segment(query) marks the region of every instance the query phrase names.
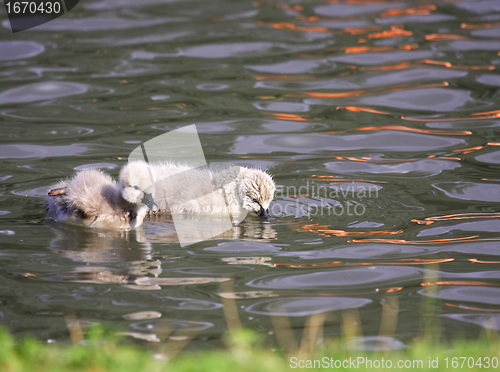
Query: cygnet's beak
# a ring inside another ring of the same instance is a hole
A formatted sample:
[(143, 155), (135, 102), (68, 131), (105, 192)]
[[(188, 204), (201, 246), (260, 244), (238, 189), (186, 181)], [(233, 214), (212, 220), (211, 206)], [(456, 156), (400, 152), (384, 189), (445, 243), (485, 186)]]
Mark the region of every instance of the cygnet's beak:
[(154, 201), (151, 193), (144, 193), (144, 198), (143, 196), (142, 203), (144, 204), (150, 209), (153, 211), (157, 211), (158, 210), (158, 206), (157, 205)]
[(264, 209), (261, 205), (260, 211), (256, 214), (262, 219), (265, 220), (269, 220), (271, 218), (269, 214), (269, 210), (268, 209)]

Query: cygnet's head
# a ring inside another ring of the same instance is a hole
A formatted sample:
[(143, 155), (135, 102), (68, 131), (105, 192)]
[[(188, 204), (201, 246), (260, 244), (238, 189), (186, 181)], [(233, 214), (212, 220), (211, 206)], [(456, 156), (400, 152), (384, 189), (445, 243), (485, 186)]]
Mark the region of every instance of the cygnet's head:
[(254, 169), (241, 168), (240, 179), (240, 194), (242, 197), (242, 207), (250, 211), (254, 211), (257, 215), (263, 219), (270, 219), (269, 210), (269, 206), (274, 196), (275, 188), (275, 184), (271, 176), (262, 170)]
[(142, 161), (134, 161), (123, 167), (123, 168), (120, 174), (120, 182), (122, 189), (122, 196), (130, 203), (141, 205), (145, 205), (151, 210), (155, 211), (159, 208), (154, 201), (154, 179), (153, 169), (146, 163)]

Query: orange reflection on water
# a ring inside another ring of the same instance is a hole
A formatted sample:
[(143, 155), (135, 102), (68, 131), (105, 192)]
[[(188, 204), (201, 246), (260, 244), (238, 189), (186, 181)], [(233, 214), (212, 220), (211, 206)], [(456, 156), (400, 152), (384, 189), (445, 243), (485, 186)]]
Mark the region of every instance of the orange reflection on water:
[(396, 70), (410, 68), (419, 67), (423, 64), (424, 65), (436, 65), (441, 66), (446, 68), (450, 68), (462, 70), (494, 70), (496, 67), (492, 65), (480, 66), (464, 66), (454, 65), (450, 62), (425, 59), (426, 60), (421, 60), (414, 63), (406, 62), (401, 62), (393, 65), (375, 66), (363, 67), (353, 66), (352, 68), (361, 70), (362, 71), (375, 71)]
[(397, 47), (387, 46), (362, 46), (348, 47), (344, 47), (342, 48), (345, 53), (348, 54), (358, 53), (371, 52), (392, 51), (400, 49), (405, 50), (410, 50), (415, 49), (419, 47), (418, 44), (404, 44), (402, 45), (398, 45)]
[(473, 259), (469, 259), (467, 260), (473, 263), (489, 264), (493, 263), (494, 264), (500, 264), (500, 261), (484, 261), (472, 258)]
[(411, 63), (409, 62), (403, 62), (393, 65), (378, 66), (372, 67), (364, 67), (360, 68), (357, 66), (353, 66), (353, 68), (358, 69), (362, 71), (377, 71), (394, 70), (407, 69), (413, 67)]
[[(371, 131), (386, 130), (405, 131), (409, 132), (429, 134), (438, 135), (470, 135), (473, 133), (469, 131), (454, 131), (434, 129), (421, 129), (409, 127), (398, 125), (388, 125), (384, 126), (375, 126), (356, 128), (352, 131)], [(338, 132), (326, 132), (329, 133), (340, 133)]]
[(413, 241), (401, 239), (354, 239), (347, 241), (354, 243), (379, 243), (402, 244), (416, 244), (414, 245), (423, 244), (429, 244), (452, 243), (457, 243), (465, 241), (467, 242), (474, 241), (499, 241), (500, 238), (481, 238), (477, 239), (479, 235), (466, 237), (458, 238), (438, 239), (428, 240), (415, 240)]
[(451, 151), (453, 152), (462, 152), (463, 154), (467, 154), (484, 148), (484, 146), (474, 146), (476, 147), (472, 147), (463, 149), (457, 149)]
[(464, 305), (458, 304), (446, 303), (445, 301), (444, 305), (451, 307), (463, 309), (465, 310), (469, 310), (481, 312), (500, 312), (500, 309), (484, 308), (477, 307)]
[[(344, 92), (334, 93), (312, 92), (305, 92), (297, 94), (290, 94), (287, 96), (299, 96), (303, 95), (318, 98), (334, 98), (341, 97), (358, 96), (369, 92), (369, 90), (357, 90), (359, 91)], [(422, 84), (400, 84), (385, 88), (383, 89), (393, 92), (409, 89), (407, 88), (418, 89), (441, 87), (446, 87), (450, 84), (445, 81), (440, 83)], [(386, 115), (392, 115), (392, 114), (385, 112), (372, 109), (354, 106), (337, 106), (336, 109), (339, 110), (344, 109), (348, 111), (362, 111)]]
[(474, 116), (491, 115), (495, 115), (495, 117), (500, 117), (500, 110), (493, 110), (495, 111), (480, 112), (471, 114)]
[(464, 280), (462, 281), (459, 280), (455, 281), (446, 281), (428, 282), (424, 282), (419, 285), (424, 286), (445, 285), (468, 285), (475, 286), (473, 285), (480, 286), (500, 286), (499, 284), (492, 284), (491, 282), (471, 281)]
[(452, 40), (456, 40), (469, 39), (471, 38), (463, 35), (449, 34), (445, 34), (433, 33), (435, 34), (430, 34), (425, 36), (425, 39), (431, 41), (435, 41)]
[(333, 31), (325, 27), (302, 26), (296, 25), (292, 23), (288, 22), (272, 23), (268, 23), (258, 22), (259, 25), (264, 25), (272, 28), (279, 29), (286, 29), (298, 31), (313, 32), (333, 33)]
[(457, 157), (441, 156), (433, 156), (433, 158), (447, 160), (461, 160), (461, 158)]
[(376, 110), (368, 108), (359, 107), (355, 106), (339, 106), (335, 109), (339, 110), (343, 109), (347, 111), (360, 112), (366, 112), (378, 114), (387, 115), (391, 115), (390, 113)]
[(380, 26), (369, 26), (367, 27), (347, 28), (343, 29), (343, 31), (351, 35), (365, 34), (369, 32), (373, 32), (381, 30), (383, 28)]
[(333, 158), (340, 160), (345, 160), (362, 162), (379, 163), (398, 163), (403, 162), (416, 161), (420, 159), (414, 159), (394, 160), (375, 160), (364, 157), (362, 158), (348, 157), (336, 156)]
[(500, 27), (500, 22), (493, 22), (491, 23), (484, 23), (476, 24), (466, 23), (462, 23), (460, 26), (460, 28), (467, 29), (478, 29), (491, 28), (495, 28)]
[(412, 15), (416, 14), (423, 15), (429, 15), (431, 11), (436, 10), (436, 6), (434, 5), (422, 5), (424, 6), (420, 6), (408, 8), (402, 8), (392, 9), (385, 11), (381, 13), (380, 14), (381, 17), (391, 17), (403, 15)]
[(357, 46), (355, 47), (344, 47), (342, 48), (345, 53), (348, 54), (356, 53), (371, 52), (390, 51), (394, 50), (394, 48), (390, 46)]
[[(285, 263), (277, 263), (273, 265), (277, 267), (282, 266), (293, 268), (305, 269), (312, 268), (343, 267), (369, 266), (382, 265), (425, 265), (442, 263), (451, 262), (455, 260), (454, 258), (440, 259), (420, 259), (416, 258), (414, 259), (398, 259), (391, 261), (369, 262), (350, 262), (336, 261), (316, 263), (295, 263), (291, 264)], [(392, 289), (395, 291), (403, 287), (396, 287)]]
[(305, 95), (305, 96), (317, 98), (332, 98), (347, 97), (360, 96), (364, 94), (368, 93), (368, 90), (357, 90), (359, 91), (343, 92), (330, 93), (316, 92), (306, 92), (299, 94), (290, 94), (289, 96)]
[(292, 114), (276, 113), (271, 113), (271, 115), (277, 119), (283, 120), (302, 121), (308, 121), (312, 119), (304, 117), (303, 117), (299, 115)]
[(409, 121), (420, 122), (443, 122), (464, 121), (477, 120), (490, 119), (494, 119), (499, 117), (500, 115), (487, 115), (485, 116), (479, 117), (474, 117), (452, 118), (439, 118), (441, 119), (435, 118), (411, 118), (403, 116), (400, 117), (400, 119)]
[[(471, 115), (478, 115), (473, 117), (451, 118), (413, 118), (402, 116), (398, 117), (403, 120), (417, 122), (443, 122), (464, 121), (475, 120), (494, 119), (500, 117), (500, 110), (484, 113), (476, 113)], [(371, 108), (352, 106), (337, 106), (336, 109), (341, 110), (343, 109), (348, 111), (361, 112), (365, 112), (384, 115), (394, 115), (390, 113), (372, 109)], [(446, 86), (450, 85), (446, 82), (439, 84), (433, 84), (417, 86), (412, 88), (424, 88), (440, 86)], [(331, 93), (320, 93), (326, 95)], [(392, 91), (397, 91), (397, 89), (392, 89)], [(308, 95), (311, 93), (303, 93)]]
[(303, 230), (310, 232), (318, 233), (320, 235), (327, 236), (331, 236), (331, 235), (340, 237), (351, 236), (380, 235), (390, 235), (399, 234), (403, 232), (403, 230), (393, 231), (349, 231), (330, 229), (328, 225), (310, 224), (299, 224), (298, 229)]
[(379, 38), (386, 38), (404, 36), (412, 36), (413, 32), (405, 30), (400, 27), (394, 25), (392, 26), (391, 26), (389, 30), (383, 31), (381, 32), (368, 34), (368, 38), (372, 39)]
[(385, 291), (386, 293), (390, 293), (399, 291), (405, 288), (403, 287), (392, 287), (394, 288), (390, 288)]
[(451, 62), (432, 60), (428, 59), (417, 61), (420, 63), (435, 65), (439, 65), (448, 68), (458, 69), (465, 70), (494, 70), (496, 67), (492, 65), (486, 66), (463, 66), (453, 65)]
[(448, 215), (428, 217), (422, 220), (414, 219), (410, 221), (419, 224), (429, 225), (437, 221), (459, 220), (466, 219), (490, 218), (500, 218), (500, 212), (486, 212), (482, 213), (478, 212), (479, 213), (465, 213)]

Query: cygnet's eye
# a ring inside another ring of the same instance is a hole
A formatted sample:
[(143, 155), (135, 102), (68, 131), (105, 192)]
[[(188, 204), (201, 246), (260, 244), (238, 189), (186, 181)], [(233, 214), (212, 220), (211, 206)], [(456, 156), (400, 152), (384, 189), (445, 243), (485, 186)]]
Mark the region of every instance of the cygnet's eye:
[(140, 190), (138, 186), (136, 186), (132, 187), (136, 190)]
[(257, 199), (253, 198), (252, 201), (255, 203), (259, 204), (259, 201)]

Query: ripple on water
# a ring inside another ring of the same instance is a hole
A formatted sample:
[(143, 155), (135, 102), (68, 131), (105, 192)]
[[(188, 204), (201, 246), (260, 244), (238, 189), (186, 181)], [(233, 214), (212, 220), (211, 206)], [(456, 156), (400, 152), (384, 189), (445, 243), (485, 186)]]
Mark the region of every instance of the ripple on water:
[(109, 30), (134, 29), (144, 27), (148, 27), (175, 21), (179, 21), (179, 19), (173, 18), (143, 19), (131, 19), (111, 17), (90, 17), (86, 18), (59, 18), (50, 22), (37, 26), (37, 30), (43, 30), (58, 31), (63, 30), (85, 32)]
[(21, 138), (24, 140), (38, 140), (41, 138), (49, 138), (53, 136), (59, 139), (66, 138), (75, 138), (87, 135), (93, 133), (94, 129), (83, 127), (68, 125), (47, 124), (45, 122), (44, 125), (19, 126), (9, 127), (9, 133), (5, 135), (11, 138)]
[(184, 298), (179, 298), (167, 296), (168, 297), (162, 297), (162, 302), (166, 308), (171, 309), (180, 310), (203, 311), (213, 310), (221, 308), (222, 304), (211, 301), (198, 299)]
[(395, 350), (407, 348), (405, 344), (395, 338), (387, 336), (369, 336), (365, 337), (358, 337), (352, 338), (347, 341), (347, 348), (350, 350), (371, 350), (378, 351), (391, 350)]
[(325, 271), (317, 271), (312, 273), (298, 274), (289, 274), (271, 275), (255, 279), (246, 284), (252, 287), (270, 289), (316, 289), (325, 288), (337, 289), (357, 287), (365, 287), (372, 288), (382, 286), (391, 286), (400, 285), (421, 280), (422, 276), (421, 270), (415, 267), (399, 266), (366, 266), (368, 267), (344, 268), (336, 269)]
[(452, 15), (442, 14), (437, 14), (428, 14), (424, 17), (418, 14), (414, 15), (408, 15), (396, 17), (384, 17), (386, 18), (381, 17), (377, 18), (376, 23), (383, 25), (399, 24), (418, 23), (429, 23), (446, 22), (451, 21), (456, 19), (456, 17)]
[(420, 59), (439, 58), (443, 56), (443, 54), (430, 51), (397, 51), (395, 52), (371, 53), (363, 53), (345, 54), (335, 57), (330, 58), (331, 61), (343, 62), (358, 65), (376, 65), (393, 64), (399, 62)]
[(0, 159), (9, 159), (32, 158), (62, 157), (67, 156), (76, 156), (85, 153), (89, 150), (88, 146), (80, 144), (53, 146), (49, 146), (25, 144), (5, 144), (0, 146)]
[(463, 323), (474, 324), (488, 329), (492, 329), (500, 332), (500, 314), (496, 313), (484, 313), (482, 314), (448, 314), (442, 315), (443, 317), (457, 321)]
[(456, 230), (462, 231), (489, 232), (500, 232), (500, 221), (493, 219), (491, 220), (476, 221), (472, 222), (460, 223), (450, 226), (434, 227), (427, 228), (416, 235), (418, 236), (428, 236), (446, 234)]
[(468, 52), (476, 50), (481, 51), (496, 51), (500, 50), (500, 42), (496, 41), (467, 40), (457, 40), (453, 41), (448, 41), (434, 46), (435, 49), (445, 51), (463, 51)]
[(99, 162), (101, 163), (97, 163), (85, 164), (81, 165), (74, 168), (75, 170), (92, 169), (103, 169), (101, 168), (110, 169), (116, 169), (120, 167), (119, 165), (111, 163)]
[(268, 135), (239, 136), (231, 150), (232, 153), (241, 154), (282, 152), (305, 153), (312, 153), (324, 150), (336, 152), (350, 150), (376, 150), (409, 152), (438, 150), (466, 143), (462, 139), (447, 137), (387, 130), (389, 131), (377, 131), (367, 134), (337, 135), (316, 133)]
[(426, 88), (422, 89), (413, 89), (389, 93), (387, 94), (361, 98), (359, 104), (372, 105), (401, 109), (438, 112), (453, 112), (461, 109), (462, 110), (487, 106), (489, 103), (478, 101), (470, 97), (471, 92), (466, 90), (445, 88)]
[(343, 297), (309, 297), (288, 297), (277, 299), (259, 301), (245, 308), (245, 311), (253, 314), (270, 315), (279, 315), (297, 317), (307, 316), (328, 311), (349, 309), (361, 307), (373, 302), (372, 300), (363, 298)]
[(500, 184), (482, 183), (459, 181), (454, 182), (444, 182), (434, 183), (432, 186), (443, 192), (448, 196), (452, 198), (464, 200), (486, 201), (493, 202), (500, 202)]
[(438, 298), (442, 300), (451, 301), (470, 302), (489, 305), (500, 305), (500, 288), (481, 286), (453, 286), (455, 287), (439, 288), (427, 288), (417, 291), (420, 295)]
[(424, 159), (416, 161), (384, 164), (364, 162), (346, 161), (339, 161), (326, 163), (326, 168), (335, 173), (344, 174), (386, 174), (394, 177), (409, 178), (419, 178), (433, 176), (441, 173), (445, 170), (449, 170), (461, 167), (458, 162), (444, 160), (430, 159)]
[(365, 74), (361, 77), (356, 75), (345, 77), (329, 79), (319, 79), (300, 81), (285, 81), (267, 80), (259, 81), (254, 85), (259, 88), (275, 89), (310, 90), (342, 90), (359, 89), (381, 87), (392, 85), (401, 84), (407, 85), (412, 82), (416, 82), (421, 83), (427, 81), (432, 81), (457, 78), (466, 76), (468, 72), (449, 69), (445, 70), (434, 68), (411, 68), (406, 69), (374, 74)]
[(226, 89), (230, 86), (227, 84), (222, 84), (210, 83), (206, 83), (204, 84), (199, 84), (195, 87), (200, 90), (213, 91), (217, 91)]
[(217, 59), (222, 58), (252, 58), (262, 56), (266, 56), (283, 54), (321, 48), (321, 46), (293, 46), (281, 43), (265, 42), (241, 42), (237, 43), (232, 43), (210, 44), (190, 47), (188, 48), (180, 49), (180, 55), (188, 57), (197, 58)]
[(310, 106), (306, 104), (294, 102), (255, 102), (253, 105), (260, 110), (268, 111), (287, 112), (306, 112), (310, 110)]
[(33, 57), (39, 54), (44, 52), (45, 48), (42, 44), (36, 42), (30, 41), (5, 41), (0, 43), (0, 61), (8, 61), (29, 58)]
[(478, 255), (493, 256), (500, 256), (500, 242), (477, 242), (453, 244), (445, 247), (441, 247), (440, 250), (444, 252), (458, 252), (476, 256)]
[(315, 73), (319, 73), (331, 71), (335, 70), (336, 64), (332, 62), (325, 60), (289, 60), (289, 61), (277, 63), (260, 65), (247, 65), (246, 68), (259, 72), (271, 73), (280, 74), (292, 74)]
[(500, 151), (493, 151), (488, 153), (479, 155), (475, 157), (476, 160), (481, 162), (493, 164), (500, 164)]
[(495, 74), (482, 74), (476, 78), (476, 81), (482, 84), (500, 87), (500, 76)]
[(43, 187), (32, 188), (34, 189), (20, 190), (13, 190), (12, 193), (19, 196), (41, 197), (46, 197), (49, 190), (49, 186), (41, 186)]
[(470, 1), (458, 2), (452, 5), (454, 6), (467, 11), (467, 12), (479, 14), (487, 14), (487, 13), (500, 11), (500, 3), (496, 0), (476, 0), (474, 1)]
[(330, 259), (368, 259), (372, 258), (379, 259), (398, 258), (412, 256), (419, 256), (425, 254), (434, 252), (436, 248), (409, 245), (383, 244), (351, 244), (348, 246), (341, 246), (333, 248), (295, 252), (283, 252), (278, 254), (277, 257), (283, 256), (292, 257), (298, 257), (305, 260)]
[(259, 253), (271, 253), (280, 251), (282, 248), (278, 246), (269, 243), (248, 241), (233, 241), (231, 242), (226, 242), (220, 243), (215, 246), (203, 249), (206, 251), (226, 253), (239, 253), (237, 254), (246, 253), (252, 254)]
[(306, 131), (315, 131), (320, 129), (327, 128), (327, 124), (309, 122), (297, 121), (268, 120), (266, 120), (260, 125), (265, 129), (267, 133), (291, 132)]
[(58, 81), (44, 81), (6, 90), (0, 93), (0, 104), (17, 103), (25, 103), (64, 97), (86, 93), (90, 88), (90, 86), (86, 84)]
[(478, 37), (491, 38), (500, 38), (500, 28), (495, 28), (474, 30), (470, 32), (472, 36)]
[(155, 320), (148, 320), (132, 323), (130, 326), (135, 329), (141, 331), (150, 331), (156, 327), (167, 324), (173, 327), (178, 330), (190, 332), (200, 332), (215, 326), (212, 322), (190, 321), (178, 319), (164, 318)]

